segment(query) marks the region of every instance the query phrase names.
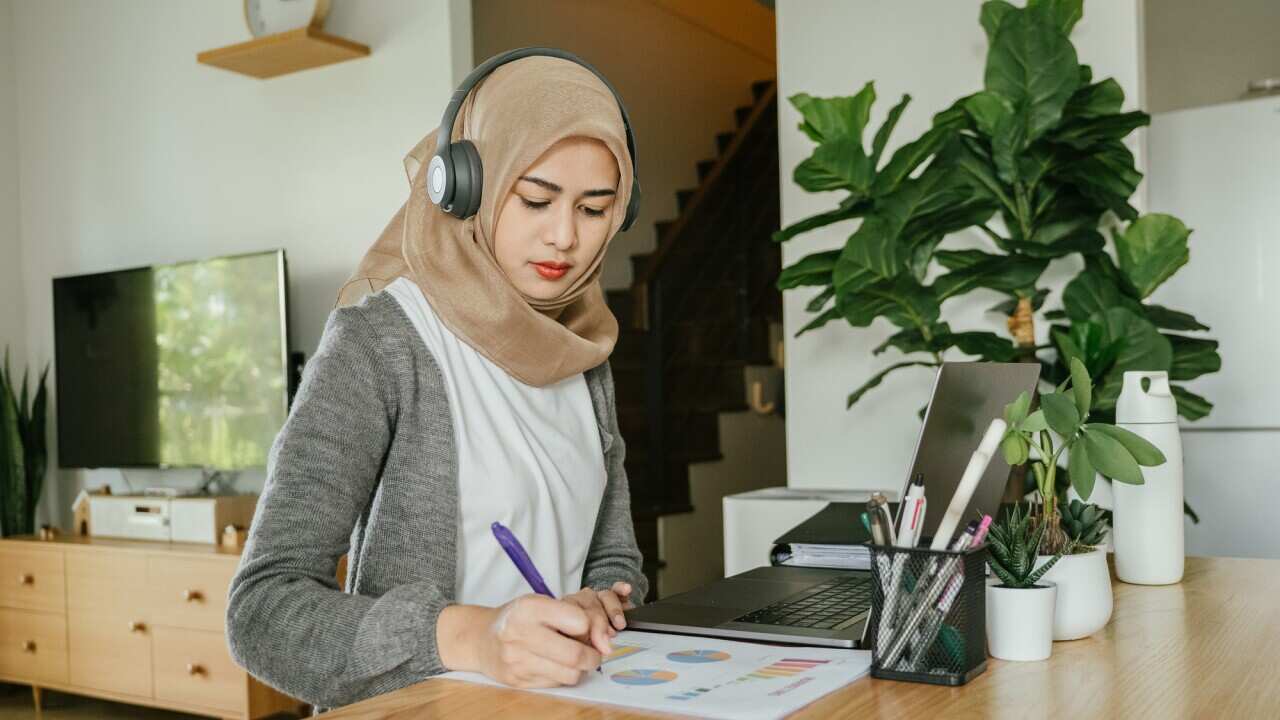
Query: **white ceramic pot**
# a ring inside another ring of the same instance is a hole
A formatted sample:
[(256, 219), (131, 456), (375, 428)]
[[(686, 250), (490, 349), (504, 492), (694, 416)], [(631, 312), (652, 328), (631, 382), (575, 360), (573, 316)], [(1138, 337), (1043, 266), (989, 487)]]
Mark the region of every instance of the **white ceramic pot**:
[[(1053, 626), (1053, 640), (1072, 640), (1086, 637), (1098, 631), (1108, 623), (1112, 613), (1113, 601), (1111, 582), (1106, 553), (1102, 548), (1091, 552), (1077, 555), (1065, 555), (1041, 578), (1058, 585)], [(1035, 566), (1041, 567), (1049, 560), (1050, 556), (1040, 555)]]
[(1054, 611), (1057, 588), (1052, 582), (1047, 582), (1042, 578), (1037, 586), (1029, 588), (1008, 588), (996, 581), (986, 586), (986, 625), (989, 655), (999, 659), (1017, 661), (1037, 661), (1047, 659), (1052, 652)]

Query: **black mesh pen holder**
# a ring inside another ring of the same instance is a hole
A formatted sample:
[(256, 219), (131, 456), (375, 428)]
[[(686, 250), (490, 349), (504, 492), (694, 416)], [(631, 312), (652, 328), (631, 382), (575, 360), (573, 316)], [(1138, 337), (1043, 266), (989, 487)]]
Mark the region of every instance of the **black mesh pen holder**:
[(872, 650), (871, 676), (878, 678), (948, 685), (963, 685), (986, 669), (985, 597), (985, 547), (980, 547), (960, 552), (870, 545), (873, 592), (868, 642)]

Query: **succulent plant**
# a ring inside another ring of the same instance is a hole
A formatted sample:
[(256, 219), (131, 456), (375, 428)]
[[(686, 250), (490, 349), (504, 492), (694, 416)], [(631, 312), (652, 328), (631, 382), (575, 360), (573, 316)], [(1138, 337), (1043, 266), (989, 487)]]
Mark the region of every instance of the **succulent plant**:
[(1046, 524), (1033, 522), (1034, 517), (1030, 510), (1024, 513), (1021, 505), (1015, 505), (1011, 512), (991, 526), (988, 538), (988, 559), (992, 570), (1008, 588), (1027, 588), (1033, 586), (1062, 556), (1061, 551), (1039, 568), (1035, 568), (1041, 540), (1046, 528)]
[(1086, 546), (1090, 549), (1103, 541), (1107, 529), (1108, 523), (1105, 511), (1096, 505), (1082, 502), (1077, 499), (1072, 499), (1069, 505), (1059, 506), (1062, 528), (1070, 539), (1076, 543), (1077, 551), (1088, 550), (1079, 546)]

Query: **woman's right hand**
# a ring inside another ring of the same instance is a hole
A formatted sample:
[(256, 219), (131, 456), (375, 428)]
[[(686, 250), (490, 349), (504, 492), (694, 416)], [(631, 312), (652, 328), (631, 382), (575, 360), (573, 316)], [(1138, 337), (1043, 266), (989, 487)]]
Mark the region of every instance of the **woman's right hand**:
[(587, 635), (591, 625), (587, 613), (580, 607), (571, 603), (535, 594), (529, 594), (517, 598), (481, 617), (481, 621), (488, 623), (477, 634), (478, 645), (476, 658), (480, 671), (499, 682), (518, 688), (543, 688), (577, 684), (586, 672), (594, 671), (601, 663), (601, 653), (589, 645), (573, 638)]

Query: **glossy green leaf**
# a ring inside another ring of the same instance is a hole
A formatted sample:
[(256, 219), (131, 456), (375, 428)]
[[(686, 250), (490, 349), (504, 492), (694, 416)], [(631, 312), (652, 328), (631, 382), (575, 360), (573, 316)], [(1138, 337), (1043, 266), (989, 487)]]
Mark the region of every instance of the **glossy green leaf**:
[(835, 292), (834, 286), (828, 286), (817, 295), (812, 298), (806, 306), (806, 311), (812, 313), (822, 311), (834, 296)]
[(820, 144), (810, 157), (800, 163), (793, 173), (793, 181), (809, 192), (845, 189), (865, 194), (870, 186), (873, 175), (870, 159), (866, 155), (857, 138), (840, 138)]
[(850, 195), (834, 210), (814, 215), (797, 222), (772, 234), (772, 240), (779, 243), (784, 242), (800, 234), (846, 220), (855, 219), (863, 216), (873, 208), (871, 202), (858, 195)]
[(1086, 433), (1100, 433), (1109, 437), (1121, 444), (1140, 466), (1145, 466), (1149, 467), (1161, 465), (1166, 462), (1165, 456), (1156, 446), (1145, 439), (1129, 430), (1112, 425), (1097, 423), (1085, 424)]
[(788, 99), (804, 118), (800, 127), (814, 142), (825, 143), (845, 139), (854, 140), (860, 147), (864, 130), (869, 118), (870, 109), (875, 99), (874, 83), (868, 82), (856, 95), (830, 98), (814, 97), (802, 92), (793, 95)]
[(919, 138), (898, 148), (892, 155), (889, 160), (876, 176), (869, 193), (875, 197), (881, 197), (892, 192), (917, 169), (936, 154), (954, 134), (954, 130), (946, 126), (929, 130)]
[(1072, 391), (1076, 407), (1082, 419), (1087, 418), (1091, 407), (1092, 393), (1092, 383), (1084, 362), (1079, 358), (1070, 358), (1069, 363)]
[(1201, 323), (1192, 315), (1154, 304), (1147, 304), (1143, 306), (1145, 317), (1159, 328), (1164, 329), (1182, 331), (1208, 331), (1210, 327)]
[(1217, 350), (1219, 343), (1214, 340), (1167, 334), (1164, 336), (1170, 340), (1173, 351), (1173, 357), (1169, 374), (1170, 380), (1181, 381), (1191, 380), (1205, 374), (1217, 372), (1221, 369), (1222, 360)]
[(1111, 211), (1124, 220), (1134, 220), (1138, 213), (1128, 202), (1143, 177), (1136, 169), (1132, 153), (1119, 140), (1107, 140), (1099, 143), (1064, 162), (1052, 173), (1059, 179), (1070, 183), (1085, 197)]
[(778, 290), (786, 290), (801, 286), (820, 285), (832, 284), (832, 272), (840, 253), (839, 249), (811, 254), (782, 270), (776, 283)]
[(1088, 454), (1088, 458), (1101, 474), (1115, 481), (1138, 485), (1144, 482), (1141, 470), (1129, 451), (1115, 439), (1103, 433), (1095, 432), (1085, 432), (1083, 442)]
[(1040, 396), (1041, 409), (1043, 409), (1047, 423), (1052, 430), (1064, 438), (1070, 438), (1078, 430), (1081, 423), (1081, 417), (1072, 399), (1067, 395), (1059, 393), (1047, 393)]
[(1114, 79), (1109, 78), (1098, 83), (1083, 86), (1077, 90), (1069, 100), (1064, 110), (1064, 116), (1068, 118), (1096, 118), (1120, 113), (1124, 99), (1123, 89)]
[(1063, 292), (1063, 305), (1068, 317), (1075, 321), (1085, 321), (1097, 313), (1116, 307), (1122, 307), (1136, 313), (1142, 313), (1141, 305), (1135, 300), (1126, 296), (1112, 283), (1100, 274), (1087, 272), (1082, 272), (1069, 282)]
[(833, 320), (843, 317), (842, 313), (835, 306), (828, 309), (812, 320), (795, 333), (796, 338), (812, 330), (818, 329)]
[(1144, 299), (1189, 260), (1188, 238), (1191, 232), (1182, 222), (1173, 216), (1162, 214), (1148, 214), (1139, 218), (1115, 238), (1118, 264), (1120, 269), (1137, 290)]
[(1069, 449), (1068, 470), (1071, 484), (1082, 499), (1087, 501), (1091, 495), (1096, 479), (1096, 470), (1089, 460), (1086, 446), (1084, 442), (1077, 442)]
[(1083, 17), (1083, 0), (1028, 0), (1027, 7), (1029, 12), (1044, 11), (1050, 20), (1065, 34), (1069, 35), (1074, 26)]
[(1178, 414), (1185, 419), (1194, 421), (1208, 416), (1214, 405), (1205, 398), (1190, 391), (1179, 385), (1170, 385), (1178, 407)]
[(1027, 416), (1030, 407), (1031, 397), (1028, 392), (1023, 391), (1016, 397), (1014, 401), (1006, 405), (1004, 409), (1004, 420), (1009, 427), (1016, 428), (1020, 425)]
[(1136, 129), (1150, 124), (1150, 117), (1147, 113), (1139, 111), (1070, 120), (1059, 127), (1050, 136), (1053, 141), (1067, 145), (1079, 150), (1084, 150), (1102, 141), (1123, 139)]
[[(935, 350), (936, 345), (925, 339), (920, 328), (911, 327), (903, 329), (892, 335), (873, 350), (874, 355), (882, 354), (890, 348), (894, 348), (905, 354)], [(950, 332), (949, 326), (945, 323), (939, 323), (930, 329), (932, 337)]]
[[(950, 272), (937, 278), (933, 286), (940, 301), (980, 287), (1006, 292), (1028, 291), (1034, 295), (1034, 285), (1046, 268), (1048, 261), (1019, 255), (1009, 256), (985, 254), (980, 251), (958, 251), (945, 253), (940, 251), (934, 255), (945, 267), (953, 268)], [(960, 259), (966, 260), (964, 265), (954, 264)]]
[(892, 108), (873, 139), (871, 158), (872, 169), (878, 167), (880, 159), (891, 135), (906, 107), (910, 102), (911, 98), (910, 94), (904, 94), (899, 103)]
[(1003, 0), (989, 0), (981, 6), (979, 19), (987, 37), (988, 43), (992, 42), (1002, 21), (1009, 13), (1018, 10), (1014, 6)]
[(1017, 357), (1018, 351), (1010, 339), (990, 332), (970, 331), (971, 332), (952, 333), (941, 336), (939, 340), (942, 344), (955, 347), (965, 354), (976, 356), (987, 362), (1010, 362)]
[(1078, 87), (1080, 77), (1075, 49), (1061, 28), (1041, 21), (1034, 12), (1012, 12), (1003, 17), (990, 46), (984, 76), (984, 89), (1003, 95), (1017, 110), (1027, 143), (1032, 142), (1058, 123), (1067, 102)]
[(1043, 410), (1039, 409), (1029, 414), (1021, 424), (1019, 430), (1031, 433), (1038, 433), (1048, 429), (1048, 424)]

